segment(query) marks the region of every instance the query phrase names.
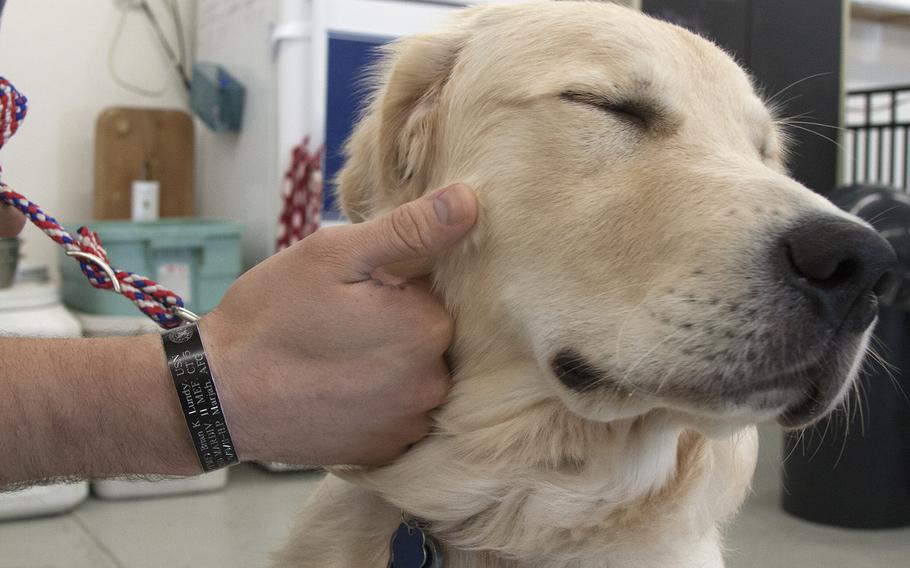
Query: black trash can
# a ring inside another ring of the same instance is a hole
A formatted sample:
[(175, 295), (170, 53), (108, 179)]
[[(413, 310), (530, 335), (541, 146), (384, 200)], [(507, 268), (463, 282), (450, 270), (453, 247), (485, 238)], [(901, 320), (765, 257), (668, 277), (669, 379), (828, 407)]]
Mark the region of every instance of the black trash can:
[(902, 286), (886, 301), (892, 306), (881, 308), (873, 346), (892, 368), (867, 360), (859, 380), (862, 393), (860, 409), (854, 397), (849, 417), (842, 412), (817, 424), (811, 432), (785, 434), (782, 503), (785, 511), (806, 520), (847, 528), (876, 529), (910, 526), (910, 283), (910, 200), (893, 189), (869, 186), (854, 186), (837, 190), (827, 196), (839, 206), (868, 220), (892, 243), (901, 262)]

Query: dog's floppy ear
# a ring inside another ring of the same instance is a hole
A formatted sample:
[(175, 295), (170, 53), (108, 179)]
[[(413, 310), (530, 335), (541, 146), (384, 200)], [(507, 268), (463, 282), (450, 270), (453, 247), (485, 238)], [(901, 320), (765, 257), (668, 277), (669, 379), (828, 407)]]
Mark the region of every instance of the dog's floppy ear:
[(431, 188), (427, 187), (440, 136), (439, 127), (443, 91), (466, 38), (466, 32), (454, 27), (441, 32), (411, 37), (392, 44), (385, 49), (385, 62), (377, 72), (377, 86), (372, 99), (345, 148), (346, 163), (338, 178), (338, 194), (345, 213), (354, 222), (362, 221), (372, 215), (416, 198)]

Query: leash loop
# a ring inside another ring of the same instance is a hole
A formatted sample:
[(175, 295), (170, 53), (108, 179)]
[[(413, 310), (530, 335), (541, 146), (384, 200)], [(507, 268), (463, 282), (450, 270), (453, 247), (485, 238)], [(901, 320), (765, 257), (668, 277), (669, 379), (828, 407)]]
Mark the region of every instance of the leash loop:
[(74, 236), (58, 223), (56, 219), (46, 214), (39, 206), (0, 182), (0, 201), (19, 210), (37, 227), (64, 249), (66, 255), (79, 261), (81, 270), (93, 287), (117, 292), (131, 300), (140, 310), (164, 329), (172, 329), (187, 323), (199, 322), (200, 317), (185, 308), (184, 302), (179, 295), (148, 278), (134, 273), (113, 268), (97, 234), (86, 227), (80, 228)]
[[(85, 227), (80, 228), (74, 236), (38, 206), (0, 181), (0, 203), (15, 207), (32, 223), (63, 248), (67, 256), (75, 258), (79, 261), (81, 270), (94, 288), (112, 290), (128, 298), (144, 313), (164, 329), (180, 327), (184, 322), (195, 323), (201, 318), (185, 308), (182, 298), (170, 290), (147, 278), (134, 273), (112, 268), (107, 253), (102, 246), (98, 235)], [(18, 131), (27, 113), (27, 98), (22, 95), (4, 78), (0, 76), (0, 148)]]

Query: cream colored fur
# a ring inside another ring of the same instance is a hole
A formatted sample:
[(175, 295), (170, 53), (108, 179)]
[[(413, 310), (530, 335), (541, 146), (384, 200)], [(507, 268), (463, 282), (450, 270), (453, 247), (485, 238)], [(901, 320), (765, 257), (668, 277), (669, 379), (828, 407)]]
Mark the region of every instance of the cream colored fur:
[[(753, 423), (774, 417), (795, 394), (785, 389), (730, 398), (724, 395), (751, 384), (750, 345), (761, 345), (769, 353), (786, 348), (774, 333), (785, 316), (747, 296), (746, 267), (773, 227), (813, 210), (838, 215), (834, 207), (785, 175), (780, 132), (744, 72), (717, 47), (683, 30), (620, 7), (594, 2), (542, 2), (469, 9), (437, 32), (396, 42), (377, 75), (378, 88), (347, 148), (349, 159), (340, 177), (340, 196), (349, 218), (359, 222), (457, 180), (474, 186), (482, 203), (481, 219), (468, 243), (433, 262), (436, 288), (457, 321), (454, 386), (447, 404), (436, 413), (433, 434), (391, 466), (372, 470), (342, 469), (329, 476), (315, 494), (276, 564), (283, 567), (386, 567), (390, 538), (405, 512), (430, 522), (430, 532), (445, 545), (447, 568), (542, 567), (716, 568), (723, 565), (720, 535), (748, 492), (758, 447)], [(549, 366), (556, 349), (570, 346), (621, 379), (619, 388), (577, 392), (562, 386)], [(567, 91), (600, 93), (610, 98), (642, 97), (662, 110), (662, 119), (644, 132), (623, 118), (560, 96)], [(716, 396), (693, 399), (685, 393), (707, 388), (704, 377), (714, 371), (727, 373)], [(727, 359), (713, 363), (706, 350), (717, 344), (727, 349)], [(844, 357), (855, 358), (864, 342)]]

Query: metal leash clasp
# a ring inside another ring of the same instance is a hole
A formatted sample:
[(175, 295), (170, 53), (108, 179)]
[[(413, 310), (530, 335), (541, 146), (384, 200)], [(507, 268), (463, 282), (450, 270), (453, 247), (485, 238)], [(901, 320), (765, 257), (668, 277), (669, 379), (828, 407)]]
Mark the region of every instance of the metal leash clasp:
[(201, 319), (201, 317), (191, 311), (183, 307), (179, 307), (174, 310), (177, 316), (187, 324), (194, 324), (198, 323)]
[(103, 259), (96, 255), (81, 251), (71, 250), (64, 252), (67, 256), (90, 262), (96, 265), (107, 275), (111, 282), (115, 292), (122, 293), (122, 287), (113, 269)]
[[(75, 250), (65, 251), (67, 256), (90, 262), (98, 266), (106, 275), (110, 279), (114, 291), (119, 294), (123, 294), (123, 289), (121, 284), (117, 278), (115, 272), (108, 263), (97, 255)], [(183, 321), (189, 324), (197, 324), (202, 318), (186, 308), (180, 307), (176, 307), (173, 312)]]

